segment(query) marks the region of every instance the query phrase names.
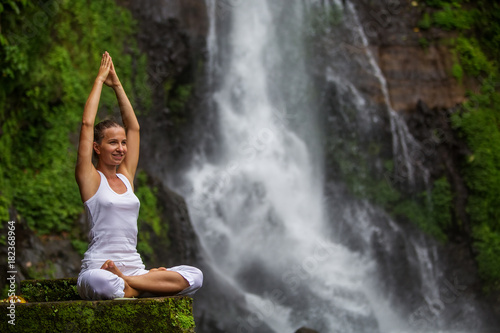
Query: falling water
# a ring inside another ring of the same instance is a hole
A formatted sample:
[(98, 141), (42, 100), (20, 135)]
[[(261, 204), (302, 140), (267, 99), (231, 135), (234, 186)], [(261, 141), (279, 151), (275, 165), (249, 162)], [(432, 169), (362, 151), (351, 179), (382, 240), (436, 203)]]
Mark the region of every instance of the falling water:
[[(329, 237), (329, 225), (347, 220), (358, 233), (364, 248), (369, 249), (374, 234), (398, 234), (403, 232), (388, 216), (365, 202), (347, 203), (337, 210), (338, 217), (325, 210), (323, 157), (315, 94), (306, 92), (311, 88), (301, 35), (306, 21), (307, 4), (299, 1), (243, 0), (224, 1), (206, 0), (212, 26), (207, 40), (209, 53), (209, 81), (213, 89), (211, 97), (217, 117), (219, 133), (216, 156), (195, 155), (191, 168), (183, 176), (191, 191), (182, 191), (187, 200), (194, 226), (211, 266), (227, 283), (242, 292), (247, 308), (255, 317), (239, 318), (233, 332), (259, 332), (259, 325), (263, 322), (276, 332), (293, 332), (301, 326), (308, 326), (322, 332), (391, 332), (408, 328), (407, 320), (401, 318), (388, 296), (382, 296), (377, 289), (375, 274), (378, 268), (370, 250), (354, 251), (338, 240), (343, 236)], [(366, 100), (353, 84), (332, 69), (326, 68), (327, 80), (336, 81), (340, 89), (348, 93), (358, 108), (367, 106)], [(411, 238), (409, 247), (413, 248), (421, 265), (429, 268), (420, 270), (420, 278), (435, 281), (436, 277), (425, 245)], [(395, 149), (407, 157), (407, 136), (391, 110), (386, 85), (381, 81), (385, 98), (391, 114), (391, 126), (396, 139)], [(384, 79), (369, 52), (366, 59), (379, 80)], [(374, 215), (384, 216), (386, 231), (371, 222)], [(361, 36), (354, 9), (348, 2), (348, 11)], [(435, 288), (423, 294), (433, 298)], [(384, 244), (386, 251), (392, 251), (390, 244)], [(230, 30), (222, 33), (220, 26)]]
[[(396, 170), (404, 169), (405, 177), (410, 185), (414, 185), (415, 181), (415, 173), (416, 169), (409, 151), (417, 151), (421, 150), (418, 143), (414, 139), (410, 133), (405, 123), (392, 107), (387, 86), (387, 83), (368, 45), (368, 41), (359, 21), (358, 16), (351, 2), (347, 2), (347, 6), (354, 20), (354, 26), (356, 31), (362, 42), (363, 47), (367, 56), (368, 62), (376, 77), (379, 80), (384, 101), (389, 113), (391, 127), (391, 131), (393, 134), (393, 150), (394, 156), (401, 156), (403, 167), (395, 166)], [(418, 170), (425, 172), (425, 180), (427, 184), (428, 176), (426, 170)]]

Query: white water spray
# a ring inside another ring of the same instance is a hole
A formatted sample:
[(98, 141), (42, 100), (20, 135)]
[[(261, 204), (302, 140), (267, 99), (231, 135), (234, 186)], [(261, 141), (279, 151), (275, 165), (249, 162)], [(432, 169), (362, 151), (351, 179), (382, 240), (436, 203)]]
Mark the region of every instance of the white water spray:
[[(275, 28), (275, 19), (267, 1), (257, 0), (250, 2), (240, 2), (231, 8), (232, 30), (227, 37), (231, 53), (221, 75), (220, 89), (213, 93), (221, 133), (220, 156), (219, 161), (199, 163), (185, 175), (194, 190), (186, 195), (196, 231), (216, 270), (244, 292), (249, 309), (258, 314), (264, 322), (277, 332), (290, 332), (303, 325), (332, 331), (355, 332), (375, 332), (377, 325), (365, 293), (366, 275), (372, 266), (366, 259), (329, 240), (323, 232), (325, 228), (321, 169), (317, 167), (319, 156), (311, 151), (319, 137), (309, 136), (307, 140), (290, 129), (287, 121), (293, 111), (284, 106), (294, 88), (307, 85), (308, 78), (302, 63), (295, 63), (289, 88), (277, 89), (269, 74), (276, 70), (281, 54)], [(216, 2), (208, 1), (212, 24), (208, 40), (211, 57), (218, 57), (217, 36), (214, 26), (216, 19)], [(300, 29), (303, 9), (299, 2), (294, 2), (295, 10), (288, 11), (295, 14), (296, 26)], [(217, 72), (216, 59), (210, 58), (211, 73)], [(303, 300), (308, 309), (297, 303), (298, 298)], [(305, 123), (314, 116), (305, 114)], [(314, 105), (310, 104), (311, 110), (301, 110), (314, 113)], [(249, 325), (242, 318), (241, 325)]]

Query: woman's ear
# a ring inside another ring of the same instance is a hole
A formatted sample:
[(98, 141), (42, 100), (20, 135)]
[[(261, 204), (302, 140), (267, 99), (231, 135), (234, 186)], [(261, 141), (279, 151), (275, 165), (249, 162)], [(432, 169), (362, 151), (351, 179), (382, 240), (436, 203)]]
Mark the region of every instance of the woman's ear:
[(93, 144), (93, 148), (95, 153), (98, 155), (100, 154), (100, 148), (98, 143), (94, 141)]

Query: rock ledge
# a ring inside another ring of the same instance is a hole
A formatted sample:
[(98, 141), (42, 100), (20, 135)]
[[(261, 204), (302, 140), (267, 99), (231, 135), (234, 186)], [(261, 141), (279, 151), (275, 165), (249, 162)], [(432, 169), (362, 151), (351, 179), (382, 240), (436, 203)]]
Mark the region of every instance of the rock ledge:
[[(61, 332), (156, 332), (177, 333), (194, 332), (195, 325), (192, 312), (192, 298), (179, 296), (117, 300), (93, 301), (80, 300), (76, 290), (76, 278), (70, 279), (22, 281), (21, 291), (29, 303), (12, 303), (16, 306), (13, 311), (11, 303), (0, 303), (0, 316), (5, 319), (0, 321), (0, 332), (38, 332), (42, 331)], [(14, 314), (15, 325), (9, 324), (9, 320), (13, 318), (10, 314)], [(53, 301), (56, 299), (65, 299), (62, 301)], [(45, 299), (48, 301), (32, 301)]]

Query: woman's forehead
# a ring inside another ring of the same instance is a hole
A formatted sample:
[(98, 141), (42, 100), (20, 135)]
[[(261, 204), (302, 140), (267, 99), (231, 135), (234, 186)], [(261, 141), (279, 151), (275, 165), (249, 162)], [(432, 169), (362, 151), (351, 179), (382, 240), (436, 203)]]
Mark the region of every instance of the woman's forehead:
[(124, 129), (122, 127), (114, 126), (116, 127), (111, 127), (104, 130), (104, 137), (109, 139), (110, 138), (126, 138), (126, 134)]

